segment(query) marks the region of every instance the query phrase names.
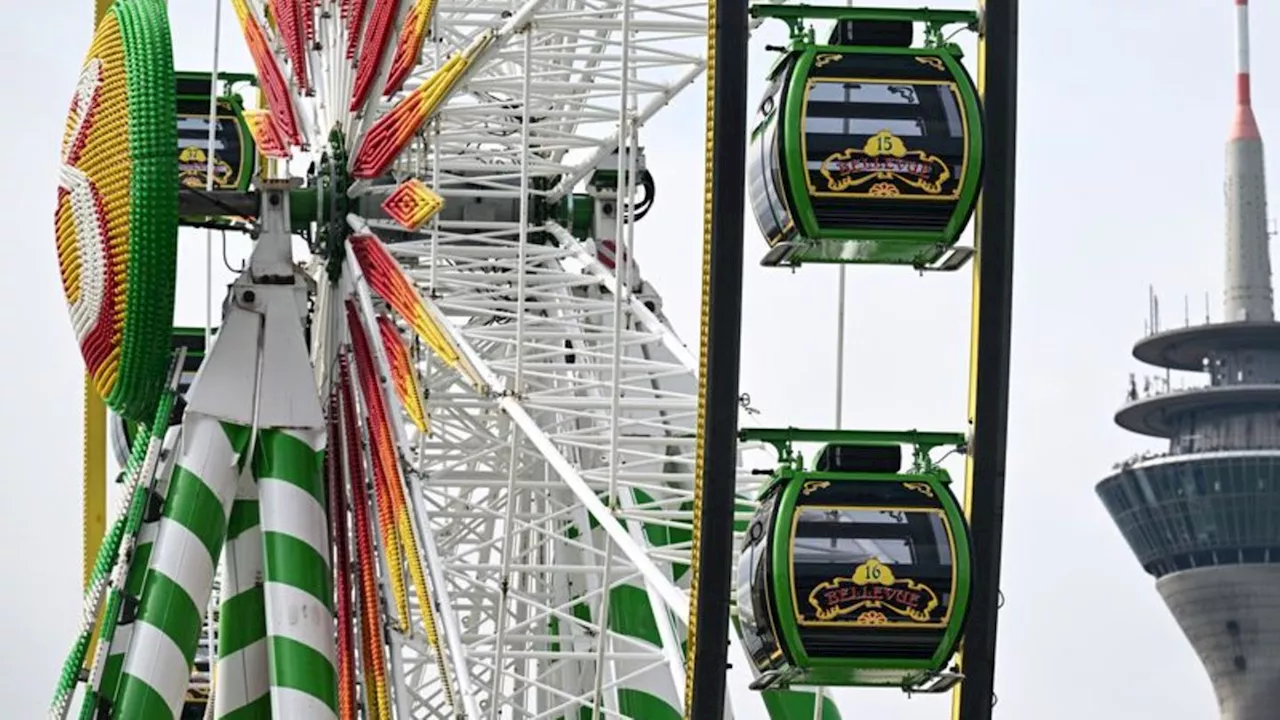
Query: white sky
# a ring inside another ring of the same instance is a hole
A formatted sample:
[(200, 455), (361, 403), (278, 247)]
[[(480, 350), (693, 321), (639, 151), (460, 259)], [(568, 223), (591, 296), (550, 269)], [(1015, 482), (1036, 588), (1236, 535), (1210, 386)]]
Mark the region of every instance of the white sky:
[[(996, 715), (1009, 720), (1129, 719), (1199, 720), (1217, 715), (1208, 679), (1154, 589), (1106, 515), (1092, 488), (1114, 462), (1157, 443), (1125, 434), (1110, 421), (1134, 369), (1128, 348), (1143, 330), (1149, 282), (1163, 294), (1165, 324), (1181, 323), (1184, 294), (1191, 296), (1192, 318), (1202, 319), (1206, 291), (1216, 320), (1220, 315), (1223, 221), (1223, 143), (1232, 114), (1233, 10), (1222, 0), (1140, 0), (1023, 2), (1015, 318), (1005, 537)], [(80, 606), (80, 363), (60, 294), (51, 228), (61, 127), (91, 28), (91, 0), (5, 1), (9, 41), (0, 46), (0, 95), (9, 101), (0, 121), (0, 197), (8, 198), (10, 280), (0, 286), (0, 399), (0, 456), (9, 493), (0, 510), (0, 697), (7, 718), (42, 714), (72, 637)], [(847, 426), (963, 428), (965, 417), (969, 273), (921, 278), (901, 270), (863, 268), (850, 271), (846, 412)], [(796, 426), (831, 423), (836, 270), (817, 266), (795, 274), (755, 266), (764, 244), (748, 224), (743, 387), (770, 417)], [(637, 256), (683, 338), (696, 339), (701, 220), (701, 134), (687, 130), (701, 121), (704, 86), (688, 89), (641, 132), (658, 190), (656, 209), (638, 226)], [(846, 720), (888, 712), (899, 720), (947, 718), (947, 698), (906, 699), (892, 690), (838, 695)], [(172, 14), (178, 68), (209, 66), (211, 2), (186, 1)], [(1280, 139), (1280, 85), (1274, 79), (1280, 47), (1254, 42), (1254, 98), (1264, 135)], [(203, 323), (202, 253), (198, 242), (183, 258), (180, 322)], [(224, 67), (247, 69), (250, 63), (225, 9)], [(1260, 2), (1252, 8), (1255, 36), (1280, 28), (1280, 7)], [(765, 58), (757, 51), (751, 97), (759, 95)]]

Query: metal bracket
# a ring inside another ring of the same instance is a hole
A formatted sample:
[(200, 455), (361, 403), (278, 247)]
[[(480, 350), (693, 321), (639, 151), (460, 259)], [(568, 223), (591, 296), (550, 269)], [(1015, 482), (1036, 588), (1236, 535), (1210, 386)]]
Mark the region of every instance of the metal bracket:
[(917, 694), (938, 694), (950, 691), (964, 679), (964, 674), (956, 670), (951, 670), (931, 674), (923, 678), (917, 683), (903, 688), (908, 695)]
[(966, 246), (953, 246), (948, 253), (933, 263), (919, 268), (920, 272), (952, 272), (960, 269), (966, 265), (977, 252), (974, 248)]

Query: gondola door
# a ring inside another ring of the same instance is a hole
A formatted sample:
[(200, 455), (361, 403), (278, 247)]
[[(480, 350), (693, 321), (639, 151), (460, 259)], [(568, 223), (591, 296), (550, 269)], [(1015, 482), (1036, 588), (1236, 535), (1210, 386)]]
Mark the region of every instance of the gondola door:
[(748, 192), (751, 207), (760, 230), (770, 248), (794, 238), (797, 231), (792, 210), (786, 194), (785, 164), (781, 161), (779, 136), (784, 134), (782, 110), (787, 96), (790, 68), (794, 63), (794, 56), (788, 56), (775, 67), (757, 111), (758, 122), (752, 134), (748, 160)]
[(758, 673), (766, 672), (779, 666), (788, 660), (778, 637), (778, 623), (774, 599), (774, 572), (771, 545), (773, 540), (778, 493), (774, 492), (762, 501), (746, 532), (738, 566), (737, 605), (744, 647)]

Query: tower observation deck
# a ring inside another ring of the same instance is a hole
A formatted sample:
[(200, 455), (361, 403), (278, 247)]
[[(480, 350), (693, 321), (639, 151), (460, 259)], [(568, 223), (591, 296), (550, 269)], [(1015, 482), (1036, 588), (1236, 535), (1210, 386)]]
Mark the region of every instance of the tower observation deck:
[(1168, 390), (1140, 397), (1134, 387), (1114, 420), (1126, 430), (1169, 440), (1167, 453), (1126, 461), (1096, 486), (1098, 494), (1146, 572), (1156, 578), (1157, 588), (1208, 672), (1224, 720), (1272, 720), (1280, 716), (1280, 324), (1274, 320), (1262, 142), (1251, 107), (1248, 65), (1247, 0), (1234, 0), (1238, 21), (1237, 107), (1226, 156), (1227, 243), (1224, 306), (1226, 321), (1154, 333), (1137, 342), (1132, 352), (1139, 361), (1165, 369), (1205, 373), (1208, 382), (1192, 389)]

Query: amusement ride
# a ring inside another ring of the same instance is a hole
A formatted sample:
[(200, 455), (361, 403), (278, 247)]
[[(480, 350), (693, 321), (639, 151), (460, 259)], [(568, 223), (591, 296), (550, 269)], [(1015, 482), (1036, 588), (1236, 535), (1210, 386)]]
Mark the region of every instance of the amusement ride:
[[(51, 719), (444, 718), (839, 719), (825, 687), (864, 686), (953, 694), (956, 719), (990, 718), (999, 568), (1011, 270), (1016, 2), (995, 0), (977, 11), (631, 0), (227, 0), (253, 58), (254, 72), (177, 71), (164, 0), (99, 0), (95, 32), (72, 96), (63, 141), (54, 231), (67, 306), (86, 366), (86, 571), (83, 619), (53, 696)], [(806, 264), (893, 265), (923, 273), (975, 268), (970, 427), (939, 432), (739, 427), (738, 354), (743, 246), (748, 211), (764, 240), (759, 263), (805, 273)], [(643, 124), (705, 72), (708, 86), (702, 330), (697, 354), (678, 338), (633, 257), (634, 229), (654, 205), (657, 189), (639, 141)], [(209, 327), (173, 327), (179, 228), (248, 235), (253, 249)], [(751, 121), (745, 91), (748, 31), (769, 20), (790, 28)], [(105, 462), (92, 445), (105, 434), (119, 464), (119, 505), (97, 537)], [(773, 448), (777, 467), (751, 470), (737, 461), (740, 447)], [(939, 462), (951, 452), (969, 455), (962, 495)], [(954, 38), (960, 32), (979, 36), (978, 82)], [(974, 248), (959, 241), (976, 221)]]

